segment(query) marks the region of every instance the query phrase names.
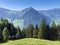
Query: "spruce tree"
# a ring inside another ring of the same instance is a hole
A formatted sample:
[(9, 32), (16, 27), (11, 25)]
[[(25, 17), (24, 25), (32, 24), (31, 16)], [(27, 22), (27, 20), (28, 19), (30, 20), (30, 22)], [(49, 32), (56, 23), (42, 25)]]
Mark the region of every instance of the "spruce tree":
[(57, 38), (60, 42), (60, 25), (58, 25), (57, 27), (58, 33), (58, 37)]
[(22, 35), (21, 32), (20, 27), (17, 27), (16, 30), (16, 39), (20, 39)]
[(0, 28), (0, 42), (4, 41), (3, 40), (2, 30)]
[(25, 30), (26, 34), (27, 39), (28, 38), (32, 38), (33, 36), (33, 32), (34, 28), (32, 24), (29, 24), (29, 26), (27, 26)]
[(33, 37), (36, 38), (38, 37), (38, 32), (39, 30), (38, 25), (36, 25), (33, 31)]
[(38, 38), (44, 39), (44, 32), (46, 29), (46, 25), (45, 20), (42, 20), (40, 24), (38, 36)]
[(50, 27), (48, 23), (45, 28), (47, 29), (44, 31), (44, 39), (48, 39), (49, 40), (51, 32), (50, 34)]
[(53, 40), (57, 40), (58, 31), (57, 28), (55, 21), (53, 21), (52, 26), (50, 30), (51, 30), (50, 33), (51, 33), (50, 36), (51, 38), (49, 39)]
[(23, 28), (22, 33), (22, 38), (26, 38), (26, 35), (25, 28)]

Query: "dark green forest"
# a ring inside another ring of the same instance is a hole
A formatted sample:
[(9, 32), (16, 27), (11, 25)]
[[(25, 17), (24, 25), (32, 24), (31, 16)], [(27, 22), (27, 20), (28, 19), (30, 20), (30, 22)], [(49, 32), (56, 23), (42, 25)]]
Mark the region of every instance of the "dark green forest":
[(36, 26), (33, 26), (33, 24), (29, 24), (26, 28), (23, 28), (22, 31), (18, 25), (18, 27), (14, 27), (13, 23), (8, 23), (10, 22), (6, 19), (1, 18), (0, 21), (0, 42), (7, 42), (9, 40), (14, 40), (26, 38), (36, 38), (40, 39), (53, 40), (58, 40), (59, 42), (60, 38), (60, 25), (55, 25), (57, 24), (53, 21), (51, 25), (51, 26), (48, 24), (46, 24), (45, 20), (42, 20), (39, 26), (37, 23)]

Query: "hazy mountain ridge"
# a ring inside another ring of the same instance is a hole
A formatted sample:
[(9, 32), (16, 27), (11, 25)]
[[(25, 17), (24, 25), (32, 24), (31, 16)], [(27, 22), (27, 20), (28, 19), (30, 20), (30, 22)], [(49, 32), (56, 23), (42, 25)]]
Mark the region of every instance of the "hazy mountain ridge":
[[(31, 7), (29, 9), (28, 7), (26, 11), (24, 8), (25, 13), (19, 18), (24, 19), (24, 24), (25, 22), (24, 26), (31, 24), (36, 25), (36, 24), (40, 24), (40, 21), (43, 19), (45, 19), (47, 23), (48, 22), (49, 18), (43, 14), (42, 13), (38, 14), (40, 13), (38, 12), (34, 9)], [(48, 19), (47, 19), (47, 18), (48, 18)]]
[(60, 22), (60, 8), (56, 8), (54, 9), (46, 10), (42, 10), (38, 11), (41, 12), (49, 17), (50, 17), (54, 22), (55, 20), (58, 25)]
[(41, 12), (39, 13), (38, 11), (31, 7), (24, 9), (21, 11), (15, 11), (2, 8), (0, 8), (0, 18), (3, 17), (1, 18), (5, 18), (8, 19), (11, 23), (12, 21), (15, 26), (16, 26), (20, 25), (19, 26), (23, 28), (24, 26), (25, 28), (28, 24), (32, 23), (33, 25), (40, 24), (40, 22), (42, 19), (46, 19), (45, 20), (47, 23), (50, 22), (50, 18), (42, 13)]

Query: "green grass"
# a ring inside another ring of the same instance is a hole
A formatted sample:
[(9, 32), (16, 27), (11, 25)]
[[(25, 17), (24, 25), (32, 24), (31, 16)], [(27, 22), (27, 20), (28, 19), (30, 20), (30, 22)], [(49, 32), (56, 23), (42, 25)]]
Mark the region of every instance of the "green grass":
[(0, 45), (60, 45), (60, 42), (58, 41), (54, 41), (44, 40), (32, 38), (24, 38), (26, 39), (15, 40), (13, 41), (11, 40), (5, 43), (1, 43)]

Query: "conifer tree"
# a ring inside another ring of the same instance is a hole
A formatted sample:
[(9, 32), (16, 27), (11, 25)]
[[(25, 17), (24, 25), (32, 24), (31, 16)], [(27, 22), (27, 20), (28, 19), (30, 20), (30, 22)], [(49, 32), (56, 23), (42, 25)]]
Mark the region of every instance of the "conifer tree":
[(39, 30), (38, 25), (36, 25), (33, 31), (33, 37), (36, 38), (38, 37), (38, 32)]
[(32, 38), (33, 36), (33, 32), (34, 28), (32, 24), (28, 24), (30, 25), (26, 27), (28, 28), (25, 29), (27, 39), (28, 38)]
[(52, 26), (50, 30), (51, 30), (50, 33), (51, 33), (50, 36), (51, 38), (49, 39), (53, 40), (57, 40), (58, 31), (57, 28), (55, 21), (53, 21)]
[(16, 39), (17, 39), (21, 38), (22, 34), (21, 33), (20, 27), (17, 27), (16, 30), (17, 31), (16, 34)]
[(26, 38), (26, 35), (25, 28), (23, 28), (22, 33), (22, 38)]
[(58, 34), (57, 38), (60, 42), (60, 25), (57, 26)]
[(46, 29), (46, 25), (45, 20), (42, 20), (39, 28), (38, 38), (44, 39), (44, 32)]

